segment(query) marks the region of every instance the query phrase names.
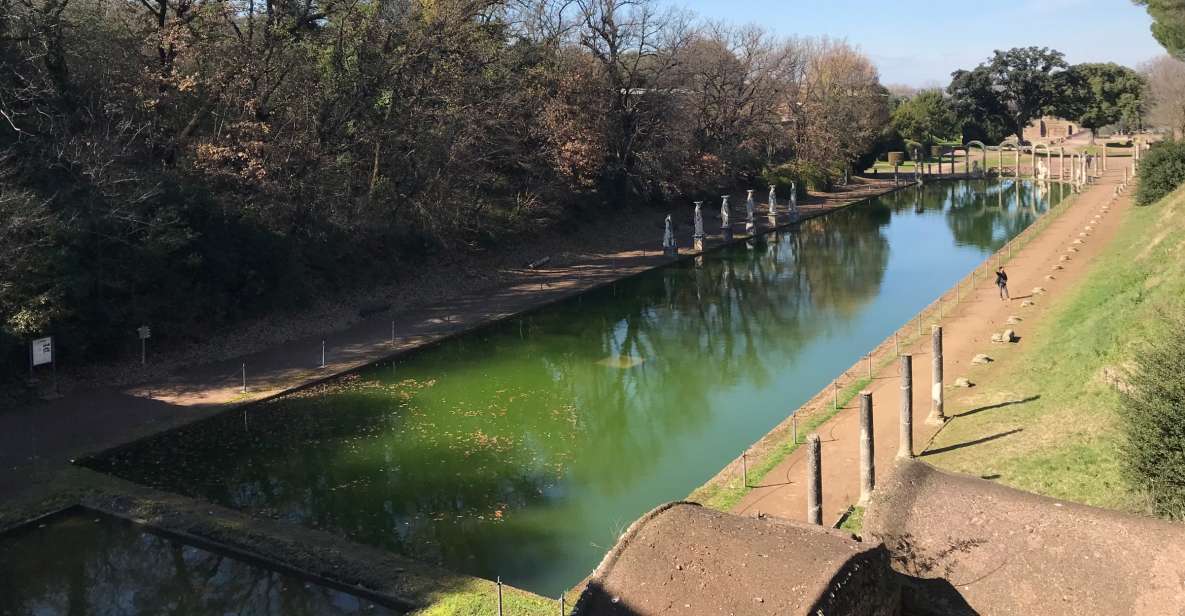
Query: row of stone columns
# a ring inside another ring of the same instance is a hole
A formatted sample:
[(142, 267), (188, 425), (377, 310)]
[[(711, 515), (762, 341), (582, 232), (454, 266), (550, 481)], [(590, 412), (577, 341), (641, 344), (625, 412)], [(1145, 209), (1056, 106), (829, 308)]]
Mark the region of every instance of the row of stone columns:
[[(862, 391), (859, 395), (860, 402), (859, 413), (860, 484), (861, 488), (858, 504), (866, 507), (875, 489), (875, 452), (873, 399), (870, 391)], [(898, 458), (914, 458), (913, 443), (913, 368), (912, 355), (904, 354), (900, 356), (900, 417)], [(808, 473), (807, 482), (807, 522), (821, 526), (823, 497), (821, 440), (818, 434), (811, 434), (807, 440)], [(935, 325), (932, 330), (932, 389), (930, 413), (925, 423), (941, 426), (946, 420), (943, 405), (943, 374), (942, 327)]]
[[(704, 251), (706, 236), (703, 215), (703, 201), (696, 201), (693, 214), (693, 248), (697, 251)], [(722, 237), (725, 242), (730, 242), (733, 238), (731, 211), (729, 203), (729, 195), (723, 195), (720, 212)], [(674, 237), (672, 216), (668, 215), (665, 221), (663, 240), (664, 255), (677, 256), (678, 250)], [(746, 232), (752, 234), (757, 232), (756, 205), (753, 197), (754, 191), (749, 189), (746, 204)], [(798, 222), (798, 212), (796, 183), (791, 182), (791, 195), (787, 203), (787, 213), (791, 223)], [(778, 204), (775, 185), (770, 185), (768, 218), (772, 226), (778, 223)]]

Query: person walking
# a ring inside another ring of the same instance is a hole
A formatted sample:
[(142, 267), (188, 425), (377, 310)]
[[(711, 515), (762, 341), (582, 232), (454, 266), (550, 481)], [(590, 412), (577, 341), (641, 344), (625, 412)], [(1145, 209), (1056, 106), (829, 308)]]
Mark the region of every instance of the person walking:
[(1010, 300), (1009, 293), (1007, 287), (1008, 277), (1003, 267), (1001, 266), (996, 269), (996, 283), (999, 289), (1000, 296), (1001, 300)]

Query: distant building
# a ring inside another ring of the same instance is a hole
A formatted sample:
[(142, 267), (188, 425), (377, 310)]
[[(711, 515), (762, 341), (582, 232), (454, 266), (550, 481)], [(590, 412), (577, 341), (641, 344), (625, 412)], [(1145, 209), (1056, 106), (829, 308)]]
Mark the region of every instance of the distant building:
[(1081, 127), (1069, 120), (1050, 116), (1046, 116), (1032, 121), (1024, 130), (1023, 140), (1031, 143), (1056, 141), (1070, 137), (1080, 131)]

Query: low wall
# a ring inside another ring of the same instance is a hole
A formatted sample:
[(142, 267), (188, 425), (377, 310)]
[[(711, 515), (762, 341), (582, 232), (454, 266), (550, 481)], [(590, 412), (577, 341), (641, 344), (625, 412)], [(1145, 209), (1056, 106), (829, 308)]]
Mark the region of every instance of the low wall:
[(898, 579), (889, 566), (888, 554), (883, 545), (856, 541), (848, 534), (773, 518), (763, 519), (735, 516), (688, 503), (673, 503), (657, 508), (630, 527), (586, 583), (573, 616), (645, 616), (661, 614), (768, 614), (789, 615), (841, 614), (853, 616), (898, 616), (900, 601)]

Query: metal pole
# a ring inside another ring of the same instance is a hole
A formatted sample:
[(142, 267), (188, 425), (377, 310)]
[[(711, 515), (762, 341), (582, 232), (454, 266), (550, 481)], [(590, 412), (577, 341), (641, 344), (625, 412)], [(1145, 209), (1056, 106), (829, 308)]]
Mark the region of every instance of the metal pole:
[(872, 353), (869, 353), (867, 357), (868, 378), (871, 379), (873, 375), (873, 370)]
[(748, 487), (749, 483), (747, 477), (747, 452), (742, 452), (742, 471), (743, 487)]
[(323, 338), (321, 346), (321, 363), (320, 367), (325, 369), (326, 365), (326, 343)]
[(894, 337), (895, 355), (900, 356), (899, 336), (899, 332), (894, 332)]
[(565, 602), (565, 597), (566, 596), (562, 595), (559, 597), (560, 613), (561, 616), (567, 616), (567, 612)]
[(821, 444), (819, 434), (812, 434), (807, 438), (808, 450), (808, 483), (807, 506), (807, 522), (811, 524), (822, 525), (822, 490), (821, 467)]
[(943, 391), (943, 362), (942, 339), (942, 326), (934, 325), (932, 331), (932, 376), (931, 409), (927, 423), (938, 425), (945, 423)]
[(497, 588), (497, 600), (498, 616), (503, 616), (503, 596), (502, 583), (499, 575), (496, 580)]
[(141, 336), (142, 348), (142, 366), (146, 366), (146, 339)]
[(860, 395), (860, 463), (861, 493), (859, 501), (859, 505), (867, 505), (875, 488), (875, 472), (872, 393), (864, 390)]
[(246, 379), (245, 362), (242, 365), (242, 393), (247, 393), (247, 383)]
[(395, 336), (396, 328), (396, 324), (394, 320), (391, 323), (391, 342), (394, 343), (396, 339), (396, 334)]
[(900, 361), (901, 383), (900, 432), (898, 458), (913, 458), (913, 435), (912, 424), (913, 410), (912, 397), (913, 393), (912, 378), (912, 356), (908, 354), (902, 356)]
[(839, 390), (837, 382), (833, 381), (833, 410), (838, 410), (838, 392)]

